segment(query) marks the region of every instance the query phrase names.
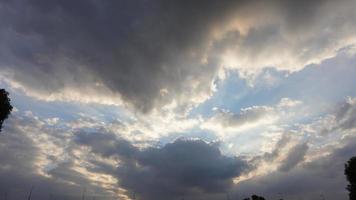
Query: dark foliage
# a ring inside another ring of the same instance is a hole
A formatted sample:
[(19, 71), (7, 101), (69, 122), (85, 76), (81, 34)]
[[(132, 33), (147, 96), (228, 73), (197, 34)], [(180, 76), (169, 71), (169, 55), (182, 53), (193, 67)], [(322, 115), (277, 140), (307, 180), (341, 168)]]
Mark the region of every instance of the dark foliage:
[(348, 181), (349, 181), (349, 186), (348, 184), (347, 189), (349, 192), (349, 199), (352, 200), (356, 200), (356, 157), (352, 157), (345, 165), (345, 170), (344, 172)]
[(9, 93), (4, 89), (0, 89), (0, 131), (1, 133), (3, 123), (5, 119), (7, 119), (13, 108), (11, 104), (10, 103)]
[(243, 200), (265, 200), (265, 198), (261, 196), (253, 195), (252, 194), (251, 198), (246, 198)]

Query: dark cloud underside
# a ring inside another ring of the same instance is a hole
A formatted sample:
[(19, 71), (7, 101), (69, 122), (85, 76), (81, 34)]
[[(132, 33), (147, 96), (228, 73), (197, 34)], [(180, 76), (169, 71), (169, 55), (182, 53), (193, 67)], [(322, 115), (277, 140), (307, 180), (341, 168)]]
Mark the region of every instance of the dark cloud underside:
[[(216, 194), (225, 192), (233, 186), (232, 180), (248, 169), (247, 163), (239, 158), (227, 157), (221, 154), (220, 150), (215, 146), (200, 140), (178, 140), (161, 148), (150, 148), (142, 150), (133, 150), (133, 146), (119, 139), (113, 144), (105, 147), (99, 145), (103, 140), (104, 135), (99, 133), (89, 135), (84, 133), (79, 135), (77, 141), (84, 145), (90, 146), (92, 151), (104, 156), (119, 156), (122, 161), (117, 169), (115, 173), (119, 181), (120, 186), (137, 195), (144, 199), (171, 198), (176, 198), (184, 196), (204, 197), (206, 193)], [(108, 154), (107, 152), (114, 152), (112, 147), (116, 149), (115, 153)], [(106, 143), (111, 143), (107, 139)]]
[(1, 49), (2, 65), (11, 66), (18, 68), (15, 78), (28, 84), (32, 84), (34, 89), (54, 92), (68, 86), (82, 84), (92, 86), (95, 81), (101, 82), (114, 91), (118, 92), (128, 101), (141, 110), (146, 111), (150, 110), (155, 104), (167, 100), (159, 99), (161, 89), (166, 89), (178, 94), (187, 87), (192, 77), (201, 79), (201, 87), (209, 87), (216, 66), (204, 65), (200, 64), (200, 60), (207, 46), (208, 29), (214, 21), (222, 18), (234, 3), (219, 3), (215, 1), (200, 2), (158, 1), (77, 1), (73, 2), (63, 1), (13, 1), (2, 3), (2, 42), (8, 49)]
[[(332, 15), (332, 28), (339, 26), (339, 35), (323, 35), (325, 14), (328, 10), (329, 1), (269, 1), (263, 2), (251, 1), (113, 1), (80, 0), (76, 1), (53, 1), (37, 0), (27, 1), (17, 0), (15, 1), (2, 1), (0, 8), (0, 41), (3, 45), (0, 49), (1, 68), (14, 73), (14, 79), (27, 89), (46, 96), (59, 93), (63, 90), (70, 89), (84, 94), (91, 93), (102, 94), (103, 87), (122, 97), (126, 103), (144, 112), (148, 112), (153, 108), (162, 106), (174, 100), (180, 105), (186, 106), (199, 98), (203, 99), (212, 92), (210, 86), (222, 64), (221, 55), (228, 50), (237, 47), (236, 56), (245, 55), (247, 60), (274, 57), (267, 52), (279, 52), (286, 47), (295, 53), (301, 49), (307, 50), (298, 59), (307, 60), (329, 48), (333, 48), (330, 41), (324, 41), (328, 37), (340, 38), (348, 36), (349, 30)], [(242, 30), (223, 30), (225, 24), (230, 22), (235, 15), (245, 25), (244, 18), (254, 21), (256, 16), (256, 24), (247, 24), (250, 28), (244, 37), (238, 32)], [(261, 8), (273, 19), (276, 14), (280, 20), (272, 21), (258, 21), (262, 18), (257, 10)], [(299, 34), (305, 32), (306, 38), (299, 41), (285, 41), (286, 36), (294, 38), (293, 33)], [(214, 37), (220, 29), (228, 33)], [(338, 6), (344, 8), (352, 7), (349, 1), (345, 1), (344, 7)], [(320, 35), (321, 39), (317, 41), (312, 35)], [(313, 26), (320, 21), (323, 26)], [(342, 10), (347, 16), (350, 10)], [(289, 43), (299, 44), (291, 47)], [(316, 32), (311, 35), (307, 30)], [(236, 33), (230, 38), (231, 33)]]

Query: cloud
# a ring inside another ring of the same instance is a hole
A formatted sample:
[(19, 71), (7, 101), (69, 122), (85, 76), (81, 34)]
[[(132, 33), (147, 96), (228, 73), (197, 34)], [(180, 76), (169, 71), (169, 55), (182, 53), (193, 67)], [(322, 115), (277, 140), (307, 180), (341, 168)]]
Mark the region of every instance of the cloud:
[(356, 102), (354, 97), (346, 97), (343, 101), (336, 104), (335, 103), (332, 109), (329, 109), (333, 112), (321, 119), (312, 124), (308, 125), (303, 128), (307, 130), (314, 133), (324, 138), (328, 136), (333, 136), (337, 134), (341, 137), (345, 136), (354, 132), (356, 125), (356, 118), (355, 120), (356, 112)]
[(227, 131), (235, 131), (240, 132), (249, 128), (253, 127), (273, 121), (273, 118), (271, 114), (275, 112), (272, 107), (264, 106), (254, 106), (252, 107), (244, 108), (238, 113), (234, 113), (227, 110), (219, 109), (215, 109), (216, 111), (213, 116), (204, 121), (201, 125), (201, 129), (212, 130), (223, 137)]
[(246, 181), (239, 183), (236, 188), (237, 192), (245, 196), (246, 196), (257, 191), (262, 195), (270, 199), (276, 198), (291, 199), (312, 199), (319, 198), (322, 194), (325, 198), (336, 199), (347, 199), (347, 192), (345, 188), (347, 184), (344, 174), (344, 165), (348, 159), (355, 155), (356, 151), (355, 146), (355, 137), (348, 137), (341, 141), (342, 145), (332, 150), (330, 154), (319, 157), (311, 161), (302, 163), (287, 172), (275, 171), (262, 176), (257, 176)]
[(279, 198), (294, 199), (312, 199), (319, 198), (322, 194), (325, 198), (338, 199), (347, 199), (347, 192), (345, 188), (347, 184), (344, 174), (344, 163), (350, 158), (356, 154), (355, 142), (356, 142), (354, 125), (346, 126), (344, 122), (351, 124), (353, 117), (354, 98), (348, 97), (342, 102), (334, 105), (331, 112), (310, 122), (300, 125), (300, 127), (283, 135), (270, 153), (266, 153), (260, 156), (253, 157), (250, 162), (255, 168), (248, 173), (240, 177), (234, 191), (241, 195), (247, 196), (257, 191), (262, 195), (269, 199)]
[[(83, 145), (89, 145), (93, 151), (104, 156), (119, 156), (121, 159), (115, 174), (119, 181), (119, 185), (131, 193), (136, 193), (137, 196), (144, 199), (173, 198), (194, 196), (196, 197), (208, 194), (225, 193), (233, 184), (233, 178), (239, 176), (244, 171), (248, 169), (248, 164), (239, 158), (235, 157), (229, 157), (222, 155), (216, 144), (207, 143), (201, 140), (192, 140), (180, 139), (159, 148), (153, 147), (140, 150), (137, 149), (133, 150), (132, 147), (119, 140), (117, 142), (115, 154), (110, 154), (104, 153), (112, 150), (111, 145), (104, 146), (108, 149), (106, 151), (99, 147), (101, 142), (100, 138), (107, 137), (102, 134), (92, 134), (93, 138), (93, 143), (89, 142), (80, 143)], [(87, 140), (87, 135), (79, 134), (79, 141)], [(112, 139), (106, 138), (109, 145)]]
[(337, 127), (344, 130), (353, 129), (356, 127), (356, 98), (353, 98), (349, 97), (339, 106), (335, 116), (335, 120), (337, 121)]
[(237, 177), (234, 181), (238, 184), (246, 180), (252, 179), (261, 176), (265, 176), (276, 171), (287, 172), (292, 169), (300, 163), (303, 163), (306, 154), (309, 147), (307, 142), (301, 142), (300, 138), (287, 133), (283, 133), (279, 139), (274, 144), (274, 146), (270, 152), (264, 152), (263, 154), (250, 156), (249, 163), (252, 166), (250, 171), (241, 176), (242, 177)]
[[(255, 74), (264, 68), (271, 67), (281, 70), (294, 71), (302, 69), (309, 64), (318, 63), (327, 58), (333, 57), (337, 54), (338, 50), (355, 42), (355, 38), (351, 34), (352, 30), (348, 26), (349, 20), (340, 19), (335, 12), (337, 10), (343, 11), (343, 16), (347, 19), (355, 19), (354, 8), (346, 8), (349, 6), (354, 6), (354, 2), (350, 1), (344, 1), (338, 5), (331, 1), (322, 1), (308, 2), (280, 1), (256, 2), (252, 1), (244, 7), (240, 9), (226, 26), (224, 30), (220, 31), (221, 35), (215, 42), (219, 49), (222, 61), (226, 67), (230, 68), (237, 69), (248, 78), (251, 74)], [(330, 31), (338, 28), (342, 31), (339, 32)]]
[(115, 155), (119, 155), (123, 158), (129, 158), (137, 154), (138, 149), (132, 145), (129, 141), (122, 139), (118, 138), (114, 135), (109, 133), (105, 134), (94, 132), (95, 133), (90, 133), (83, 131), (78, 133), (77, 133), (75, 138), (75, 142), (81, 145), (83, 145), (90, 146), (93, 152), (101, 155), (105, 157), (109, 157)]
[[(209, 143), (196, 139), (180, 139), (162, 146), (152, 145), (148, 148), (137, 141), (129, 141), (120, 135), (121, 128), (116, 133), (111, 132), (110, 123), (103, 123), (90, 118), (76, 121), (72, 123), (53, 118), (41, 118), (30, 112), (15, 111), (5, 125), (4, 133), (1, 137), (0, 144), (0, 159), (4, 161), (0, 166), (0, 177), (8, 182), (1, 185), (1, 189), (15, 195), (25, 196), (32, 184), (36, 187), (34, 195), (41, 199), (48, 199), (50, 193), (58, 197), (62, 194), (69, 194), (66, 199), (77, 198), (86, 186), (88, 196), (95, 194), (106, 196), (119, 196), (124, 199), (135, 193), (137, 197), (145, 199), (170, 198), (215, 199), (224, 198), (228, 190), (232, 195), (236, 190), (240, 194), (249, 195), (257, 191), (262, 195), (273, 199), (282, 190), (292, 199), (304, 192), (306, 199), (312, 199), (322, 193), (339, 200), (345, 194), (343, 185), (345, 181), (342, 172), (344, 160), (355, 153), (354, 142), (354, 129), (349, 126), (344, 127), (344, 123), (352, 119), (354, 98), (349, 97), (342, 103), (335, 105), (334, 113), (330, 113), (325, 116), (333, 127), (339, 126), (329, 136), (321, 137), (322, 128), (311, 126), (307, 129), (303, 126), (295, 130), (288, 130), (277, 141), (272, 136), (275, 146), (271, 151), (256, 157), (252, 156), (253, 160), (246, 160), (252, 157), (226, 156), (220, 150), (221, 146), (216, 142)], [(273, 110), (294, 109), (301, 103), (290, 99), (282, 99), (277, 105), (273, 106)], [(253, 175), (234, 183), (235, 178), (243, 178), (247, 175)], [(17, 187), (22, 191), (17, 192), (10, 187)], [(119, 126), (123, 126), (121, 122), (114, 121)], [(254, 173), (259, 170), (265, 173)]]
[(279, 170), (284, 171), (288, 171), (295, 167), (297, 164), (303, 161), (308, 149), (308, 147), (307, 143), (303, 143), (295, 146), (291, 149), (290, 150), (287, 155), (285, 160), (281, 162), (283, 163), (282, 164), (279, 168)]
[(222, 109), (214, 108), (215, 112), (212, 116), (208, 118), (201, 124), (201, 128), (214, 131), (221, 136), (225, 136), (230, 133), (230, 134), (234, 135), (237, 133), (242, 133), (255, 128), (259, 128), (270, 125), (272, 126), (287, 120), (293, 116), (295, 111), (302, 103), (301, 101), (289, 99), (290, 98), (281, 98), (278, 104), (271, 106), (265, 106), (261, 105), (241, 108), (239, 112), (234, 112), (227, 110)]
[[(180, 99), (180, 94), (193, 95), (199, 100), (199, 95), (206, 95), (210, 89), (210, 82), (213, 78), (217, 67), (213, 64), (201, 64), (201, 58), (207, 45), (207, 30), (215, 19), (221, 19), (231, 3), (218, 5), (212, 1), (203, 4), (197, 3), (184, 4), (177, 2), (171, 5), (163, 1), (149, 2), (133, 2), (119, 3), (115, 1), (109, 1), (105, 3), (92, 1), (79, 1), (75, 3), (54, 2), (49, 4), (44, 1), (20, 2), (7, 2), (2, 5), (4, 15), (13, 16), (13, 20), (4, 20), (6, 25), (2, 28), (2, 39), (11, 50), (1, 55), (6, 59), (1, 66), (16, 67), (14, 79), (22, 85), (32, 84), (32, 89), (45, 94), (55, 94), (64, 89), (71, 89), (89, 91), (93, 94), (106, 88), (120, 95), (128, 103), (140, 110), (146, 112), (156, 106), (160, 106), (161, 102), (170, 103), (173, 97)], [(20, 16), (12, 12), (13, 8), (21, 10), (28, 16)], [(90, 87), (96, 88), (93, 92)], [(20, 45), (16, 40), (22, 41)], [(13, 59), (18, 58), (19, 63)]]
[[(270, 153), (265, 153), (262, 158), (267, 161), (269, 162), (273, 161), (279, 157), (282, 152), (283, 148), (285, 148), (289, 142), (290, 142), (291, 138), (288, 134), (283, 134), (282, 136), (275, 145), (275, 146), (272, 152)], [(259, 159), (262, 157), (256, 157)]]
[[(63, 162), (60, 148), (48, 148), (55, 142), (47, 131), (46, 143), (39, 143), (35, 140), (41, 140), (44, 136), (42, 133), (46, 127), (42, 127), (41, 122), (38, 118), (33, 118), (30, 116), (20, 116), (14, 112), (7, 122), (3, 134), (0, 135), (0, 187), (1, 195), (7, 194), (7, 198), (12, 199), (22, 199), (27, 197), (32, 186), (34, 186), (33, 197), (40, 200), (48, 199), (50, 197), (70, 200), (80, 198), (84, 186), (87, 187), (87, 195), (90, 196), (94, 194), (104, 199), (112, 195), (109, 191), (92, 183), (87, 177), (73, 169), (73, 162), (69, 160)], [(50, 165), (43, 166), (47, 159), (59, 164), (53, 168), (50, 168)], [(43, 150), (47, 151), (45, 156)], [(60, 153), (56, 156), (49, 156), (54, 155)]]
[(145, 113), (153, 109), (172, 104), (188, 109), (210, 97), (213, 91), (214, 81), (219, 78), (223, 68), (236, 68), (243, 74), (257, 73), (263, 67), (273, 67), (293, 71), (301, 69), (308, 64), (321, 61), (327, 58), (335, 56), (338, 50), (355, 42), (354, 33), (355, 22), (354, 1), (344, 1), (340, 3), (324, 0), (310, 2), (276, 1), (261, 2), (255, 1), (218, 2), (214, 1), (180, 2), (151, 1), (147, 2), (132, 1), (123, 3), (114, 1), (101, 2), (97, 1), (56, 2), (37, 1), (25, 2), (20, 0), (1, 2), (1, 13), (0, 42), (1, 74), (6, 77), (11, 84), (23, 89), (27, 94), (46, 100), (67, 100), (132, 106)]
[(236, 114), (226, 113), (222, 113), (223, 117), (222, 121), (224, 125), (225, 126), (229, 127), (230, 126), (234, 127), (237, 126), (241, 126), (248, 123), (253, 123), (260, 120), (261, 119), (267, 115), (271, 109), (272, 108), (261, 106), (262, 107), (254, 106), (256, 107), (251, 107), (244, 109), (242, 109), (240, 113)]

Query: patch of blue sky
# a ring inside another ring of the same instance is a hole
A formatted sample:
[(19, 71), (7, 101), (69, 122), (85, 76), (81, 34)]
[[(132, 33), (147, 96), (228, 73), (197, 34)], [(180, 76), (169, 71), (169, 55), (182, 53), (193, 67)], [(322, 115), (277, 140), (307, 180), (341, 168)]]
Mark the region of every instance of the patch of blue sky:
[[(263, 105), (272, 106), (277, 104), (283, 98), (288, 98), (301, 101), (306, 105), (310, 107), (314, 114), (309, 117), (315, 117), (330, 111), (330, 107), (336, 103), (342, 101), (348, 96), (356, 97), (356, 56), (343, 53), (333, 58), (325, 60), (321, 63), (307, 66), (302, 70), (289, 74), (285, 71), (279, 71), (274, 68), (266, 68), (258, 75), (254, 81), (254, 86), (252, 87), (234, 71), (229, 72), (227, 78), (218, 84), (216, 93), (208, 100), (191, 111), (191, 116), (200, 115), (204, 117), (212, 116), (214, 107), (227, 109), (233, 112), (239, 112), (241, 108), (259, 105)], [(304, 121), (310, 120), (304, 117)]]
[(233, 71), (229, 71), (226, 79), (217, 83), (217, 90), (212, 97), (192, 110), (190, 114), (191, 116), (200, 115), (207, 117), (211, 116), (214, 113), (213, 110), (214, 107), (228, 109), (231, 111), (239, 111), (241, 108), (254, 105), (257, 103), (255, 102), (246, 102), (241, 100), (245, 97), (248, 96), (251, 91), (246, 80), (240, 78), (238, 74)]

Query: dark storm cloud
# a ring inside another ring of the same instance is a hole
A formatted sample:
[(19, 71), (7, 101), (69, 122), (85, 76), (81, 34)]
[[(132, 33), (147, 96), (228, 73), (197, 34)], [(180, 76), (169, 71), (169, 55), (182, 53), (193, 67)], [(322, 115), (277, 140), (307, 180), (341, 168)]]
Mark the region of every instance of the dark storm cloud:
[[(17, 0), (15, 1), (2, 1), (0, 8), (0, 41), (3, 45), (0, 49), (1, 67), (7, 71), (14, 71), (14, 79), (28, 89), (34, 90), (45, 96), (59, 92), (63, 89), (73, 88), (84, 93), (90, 88), (94, 90), (101, 90), (101, 85), (107, 87), (116, 94), (120, 94), (126, 102), (145, 112), (175, 99), (184, 104), (186, 99), (196, 96), (209, 94), (211, 85), (220, 64), (219, 55), (228, 45), (211, 50), (212, 56), (208, 52), (210, 47), (213, 29), (217, 30), (235, 14), (244, 13), (260, 14), (254, 10), (242, 10), (258, 1), (112, 1), (97, 1), (93, 0), (63, 1), (59, 0), (53, 1), (38, 0), (26, 1)], [(290, 27), (297, 28), (301, 33), (305, 28), (304, 24), (321, 19), (319, 9), (327, 1), (304, 1), (296, 3), (291, 1), (267, 1), (262, 3), (263, 8), (279, 15)], [(278, 35), (278, 23), (261, 29), (252, 29), (242, 44), (242, 48), (249, 52), (278, 43), (282, 36), (272, 39), (267, 35)], [(228, 44), (234, 44), (233, 40)], [(208, 62), (202, 62), (206, 58)]]
[[(188, 197), (190, 196), (201, 197), (207, 194), (225, 193), (233, 184), (232, 179), (240, 175), (243, 171), (248, 169), (247, 162), (235, 157), (227, 157), (221, 154), (220, 150), (213, 144), (209, 144), (200, 140), (185, 140), (181, 139), (160, 148), (150, 148), (134, 151), (130, 145), (124, 144), (120, 140), (114, 145), (117, 150), (116, 155), (122, 158), (118, 168), (115, 173), (119, 181), (120, 186), (137, 195), (144, 199), (170, 199), (184, 196)], [(113, 149), (110, 144), (105, 151), (101, 146), (96, 144), (96, 140), (100, 145), (101, 139), (94, 138), (102, 138), (107, 136), (99, 136), (91, 135), (94, 142), (80, 142), (84, 144), (91, 146), (93, 152), (108, 156), (113, 156), (116, 154), (106, 154)], [(88, 141), (88, 135), (80, 133), (78, 141)], [(109, 144), (112, 139), (107, 138)], [(129, 154), (126, 152), (135, 152)]]
[[(215, 72), (216, 66), (201, 65), (200, 60), (207, 45), (207, 30), (215, 20), (221, 19), (234, 3), (219, 3), (215, 1), (195, 2), (165, 1), (78, 1), (73, 2), (61, 1), (42, 1), (23, 1), (3, 2), (1, 7), (2, 11), (2, 41), (8, 49), (2, 49), (1, 56), (4, 60), (1, 65), (14, 66), (18, 68), (15, 79), (32, 84), (34, 88), (51, 92), (59, 90), (69, 84), (92, 84), (91, 81), (100, 81), (114, 91), (118, 91), (124, 99), (144, 111), (150, 110), (159, 99), (161, 89), (165, 88), (171, 92), (179, 94), (192, 78), (198, 78), (202, 87), (210, 86), (210, 81)], [(92, 79), (89, 74), (94, 74)]]
[(240, 175), (247, 167), (246, 163), (237, 158), (230, 158), (222, 155), (218, 148), (212, 146), (202, 141), (186, 141), (180, 140), (167, 145), (160, 149), (150, 149), (141, 153), (138, 161), (141, 166), (137, 166), (130, 164), (118, 169), (118, 176), (123, 186), (139, 193), (145, 199), (169, 198), (182, 196), (201, 195), (205, 193), (212, 193), (226, 192), (232, 185), (232, 179)]

